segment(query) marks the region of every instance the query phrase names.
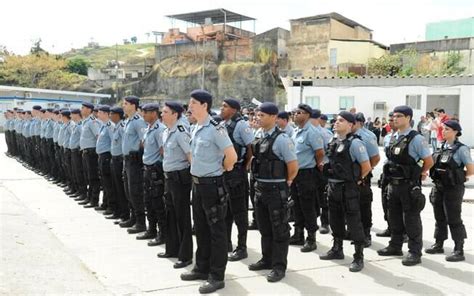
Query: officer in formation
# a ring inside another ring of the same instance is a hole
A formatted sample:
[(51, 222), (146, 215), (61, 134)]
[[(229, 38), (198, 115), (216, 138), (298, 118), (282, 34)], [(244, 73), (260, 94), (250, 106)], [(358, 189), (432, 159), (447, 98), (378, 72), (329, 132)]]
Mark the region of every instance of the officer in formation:
[(282, 111), (278, 113), (277, 120), (277, 125), (279, 129), (283, 131), (291, 138), (293, 137), (294, 132), (294, 128), (289, 122), (290, 116), (289, 112), (283, 111)]
[[(224, 173), (225, 184), (229, 195), (228, 209), (226, 217), (227, 231), (227, 235), (229, 242), (228, 251), (232, 252), (228, 259), (231, 261), (238, 261), (248, 257), (247, 250), (248, 210), (248, 193), (247, 195), (248, 181), (247, 168), (249, 167), (252, 157), (251, 143), (255, 140), (253, 133), (249, 126), (247, 121), (245, 121), (240, 113), (240, 104), (236, 99), (229, 98), (224, 100), (220, 109), (220, 115), (222, 119), (222, 123), (225, 127), (237, 154), (237, 161), (232, 170)], [(238, 240), (236, 249), (232, 251), (231, 232), (234, 220), (238, 231)]]
[(387, 164), (384, 168), (384, 174), (388, 181), (388, 204), (389, 222), (391, 233), (391, 239), (387, 247), (378, 251), (379, 256), (403, 256), (402, 252), (403, 236), (406, 231), (408, 238), (408, 247), (409, 251), (406, 257), (402, 261), (402, 265), (411, 266), (421, 263), (422, 235), (422, 224), (420, 214), (425, 205), (425, 198), (421, 191), (421, 181), (427, 178), (429, 169), (433, 166), (433, 160), (425, 138), (416, 131), (412, 129), (410, 123), (413, 116), (413, 110), (407, 106), (399, 106), (393, 109), (394, 124), (397, 130), (388, 150), (388, 160)]
[(71, 151), (72, 182), (75, 184), (76, 192), (69, 195), (70, 197), (75, 198), (76, 201), (84, 201), (87, 197), (87, 187), (85, 179), (82, 156), (80, 149), (80, 140), (82, 129), (82, 118), (80, 109), (71, 109), (71, 119), (73, 123), (70, 136), (69, 143), (69, 147)]
[(434, 164), (430, 171), (430, 175), (435, 185), (431, 191), (430, 198), (433, 208), (436, 222), (434, 235), (435, 243), (424, 251), (429, 254), (440, 254), (444, 253), (443, 243), (448, 237), (448, 226), (455, 245), (452, 253), (446, 257), (446, 261), (455, 262), (465, 260), (463, 247), (464, 241), (467, 237), (466, 230), (461, 218), (461, 211), (463, 198), (465, 189), (464, 184), (468, 178), (474, 174), (474, 164), (471, 158), (470, 150), (467, 146), (460, 142), (458, 138), (462, 135), (462, 129), (459, 123), (453, 120), (449, 120), (443, 123), (442, 135), (444, 140), (439, 149), (433, 155)]
[(212, 106), (212, 95), (205, 90), (196, 90), (190, 93), (189, 109), (196, 121), (191, 138), (191, 172), (193, 184), (192, 189), (192, 199), (193, 217), (197, 243), (196, 258), (196, 263), (192, 271), (181, 274), (181, 279), (186, 281), (202, 279), (207, 281), (199, 289), (199, 293), (210, 293), (224, 287), (224, 277), (227, 260), (227, 233), (225, 219), (228, 199), (224, 183), (223, 172), (232, 170), (237, 160), (237, 155), (225, 128), (212, 119), (209, 113)]
[[(306, 104), (299, 104), (297, 108), (294, 112), (295, 116), (294, 120), (297, 126), (297, 128), (292, 138), (295, 145), (295, 149), (299, 168), (298, 173), (291, 186), (292, 199), (294, 200), (295, 226), (295, 233), (289, 240), (290, 245), (303, 245), (300, 252), (311, 252), (317, 248), (316, 241), (316, 231), (318, 230), (317, 219), (317, 212), (319, 212), (318, 199), (318, 195), (317, 170), (322, 167), (325, 152), (323, 146), (324, 141), (320, 133), (311, 123), (310, 118), (313, 112), (312, 108)], [(308, 235), (306, 241), (304, 238), (304, 229), (306, 229)]]

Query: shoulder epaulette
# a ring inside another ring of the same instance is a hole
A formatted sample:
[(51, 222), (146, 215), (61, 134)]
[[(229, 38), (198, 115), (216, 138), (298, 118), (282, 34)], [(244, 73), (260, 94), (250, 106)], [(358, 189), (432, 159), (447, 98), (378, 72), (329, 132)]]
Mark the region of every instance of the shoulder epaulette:
[(121, 127), (124, 127), (125, 126), (125, 122), (123, 120), (120, 124)]
[(213, 119), (210, 119), (210, 123), (213, 125), (217, 127), (218, 125), (219, 127), (219, 123)]
[(136, 120), (140, 118), (141, 117), (137, 114), (132, 118)]

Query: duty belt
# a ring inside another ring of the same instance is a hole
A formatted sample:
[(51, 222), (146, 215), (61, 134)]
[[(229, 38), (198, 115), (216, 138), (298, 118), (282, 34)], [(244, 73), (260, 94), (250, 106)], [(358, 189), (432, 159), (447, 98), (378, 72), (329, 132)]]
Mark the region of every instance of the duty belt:
[(392, 179), (394, 178), (390, 179), (389, 183), (393, 185), (400, 185), (404, 184), (411, 183), (411, 180), (409, 179)]
[(200, 177), (192, 176), (193, 183), (196, 184), (200, 185), (205, 184), (218, 184), (222, 183), (222, 176), (210, 177)]

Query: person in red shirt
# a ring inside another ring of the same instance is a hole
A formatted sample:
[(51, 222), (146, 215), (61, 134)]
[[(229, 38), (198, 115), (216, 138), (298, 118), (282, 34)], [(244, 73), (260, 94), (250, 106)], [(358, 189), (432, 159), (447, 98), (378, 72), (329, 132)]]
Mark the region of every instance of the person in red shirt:
[(441, 143), (443, 140), (442, 132), (443, 130), (443, 123), (444, 123), (450, 119), (448, 115), (446, 114), (444, 109), (440, 108), (439, 108), (435, 110), (437, 113), (438, 118), (437, 119), (436, 121), (437, 125), (437, 137), (438, 143)]

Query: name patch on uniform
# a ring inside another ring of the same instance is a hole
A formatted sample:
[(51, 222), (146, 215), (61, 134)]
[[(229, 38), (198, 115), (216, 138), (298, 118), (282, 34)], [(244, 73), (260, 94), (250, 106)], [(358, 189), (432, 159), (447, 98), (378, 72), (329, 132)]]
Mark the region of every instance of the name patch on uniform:
[(345, 144), (342, 144), (338, 146), (337, 151), (338, 152), (342, 152), (343, 151), (345, 146), (343, 145)]
[(394, 151), (394, 154), (398, 155), (399, 154), (401, 149), (399, 148), (401, 147), (396, 147)]

